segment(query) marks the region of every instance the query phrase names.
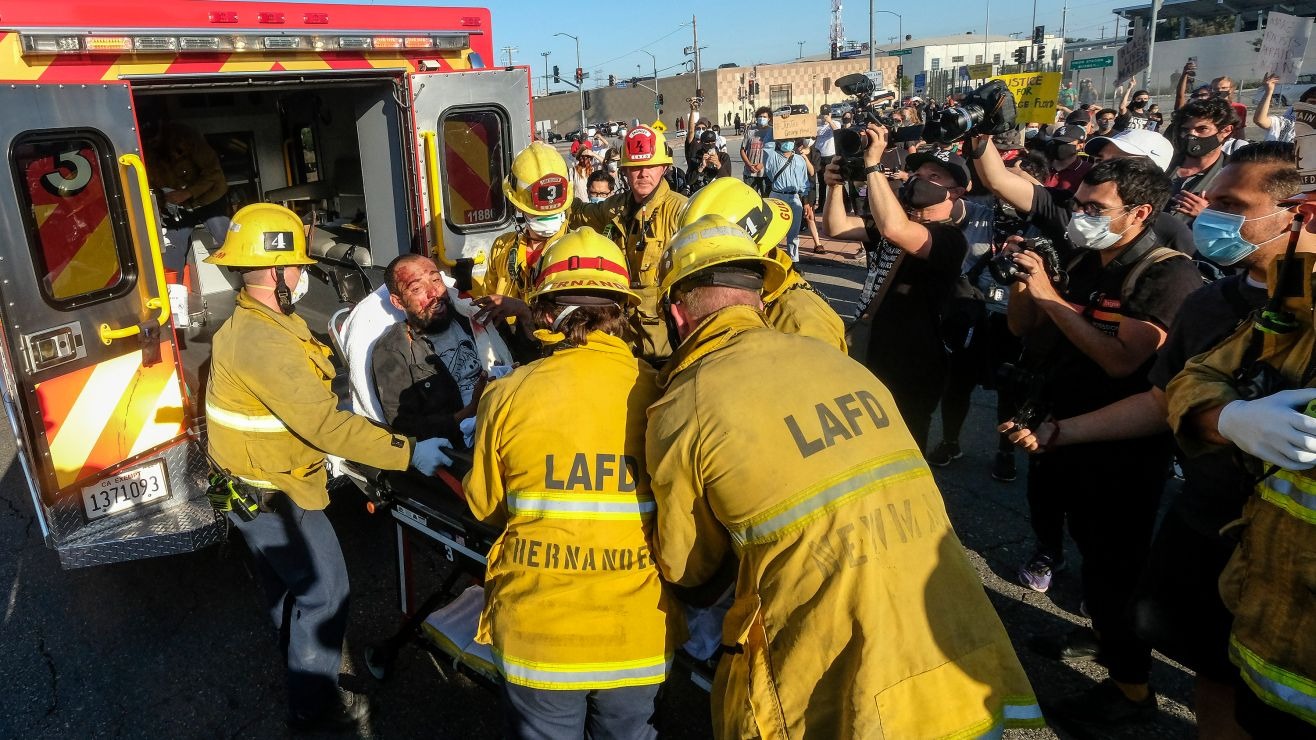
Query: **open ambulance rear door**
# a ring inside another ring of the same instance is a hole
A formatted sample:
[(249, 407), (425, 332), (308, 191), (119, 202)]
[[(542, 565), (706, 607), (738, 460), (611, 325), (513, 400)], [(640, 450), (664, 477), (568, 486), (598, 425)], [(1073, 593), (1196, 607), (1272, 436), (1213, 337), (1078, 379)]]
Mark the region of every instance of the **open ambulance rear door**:
[(224, 538), (224, 526), (205, 499), (206, 461), (182, 378), (160, 254), (162, 240), (141, 157), (128, 84), (12, 84), (0, 88), (0, 140), (9, 162), (0, 179), (0, 370), (3, 374), (3, 399), (45, 541), (58, 551), (62, 566), (71, 568), (195, 550)]
[(418, 72), (410, 75), (414, 123), (420, 164), (423, 221), (435, 256), (448, 267), (460, 258), (474, 258), (476, 275), (482, 274), (489, 249), (495, 237), (513, 227), (514, 212), (502, 193), (502, 181), (510, 170), (512, 157), (531, 142), (530, 80), (528, 67), (487, 70)]

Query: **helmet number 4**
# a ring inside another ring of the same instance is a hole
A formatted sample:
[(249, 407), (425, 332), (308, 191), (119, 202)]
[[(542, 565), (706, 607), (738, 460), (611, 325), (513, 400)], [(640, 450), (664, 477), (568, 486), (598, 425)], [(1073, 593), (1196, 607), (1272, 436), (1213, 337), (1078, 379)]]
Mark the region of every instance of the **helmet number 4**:
[(288, 252), (293, 251), (294, 245), (293, 233), (288, 231), (279, 231), (277, 232), (264, 232), (264, 249), (268, 252)]

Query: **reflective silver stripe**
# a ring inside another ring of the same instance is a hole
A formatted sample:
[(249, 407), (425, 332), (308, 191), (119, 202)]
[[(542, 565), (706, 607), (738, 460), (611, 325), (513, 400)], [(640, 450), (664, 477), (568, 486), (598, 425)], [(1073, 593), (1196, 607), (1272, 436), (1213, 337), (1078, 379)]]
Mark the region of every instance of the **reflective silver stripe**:
[(253, 487), (274, 490), (278, 490), (274, 484), (268, 481), (237, 476), (242, 482)]
[(852, 499), (865, 495), (870, 489), (891, 479), (911, 473), (930, 474), (922, 457), (916, 451), (905, 450), (865, 470), (847, 475), (840, 480), (824, 487), (782, 510), (761, 520), (753, 520), (729, 529), (737, 548), (742, 548), (749, 544), (769, 541), (785, 529), (840, 506)]
[(575, 664), (541, 663), (510, 658), (495, 650), (493, 656), (499, 671), (509, 682), (534, 688), (559, 689), (597, 689), (644, 685), (662, 682), (670, 671), (672, 660), (670, 655), (659, 658), (611, 663), (589, 663)]
[(585, 494), (579, 495), (569, 494), (565, 495), (534, 492), (514, 491), (508, 493), (507, 504), (510, 514), (535, 518), (614, 519), (628, 519), (652, 516), (657, 509), (653, 497), (647, 496)]
[(259, 432), (286, 432), (287, 428), (277, 417), (265, 415), (257, 416), (242, 414), (222, 409), (207, 402), (206, 407), (207, 420), (238, 431)]
[(1237, 638), (1231, 635), (1230, 650), (1234, 663), (1240, 667), (1244, 679), (1266, 703), (1309, 722), (1316, 723), (1316, 681), (1271, 664), (1238, 642)]
[(1262, 497), (1270, 502), (1280, 506), (1293, 515), (1310, 523), (1316, 523), (1316, 494), (1306, 491), (1302, 481), (1286, 471), (1282, 471), (1263, 481), (1260, 485)]

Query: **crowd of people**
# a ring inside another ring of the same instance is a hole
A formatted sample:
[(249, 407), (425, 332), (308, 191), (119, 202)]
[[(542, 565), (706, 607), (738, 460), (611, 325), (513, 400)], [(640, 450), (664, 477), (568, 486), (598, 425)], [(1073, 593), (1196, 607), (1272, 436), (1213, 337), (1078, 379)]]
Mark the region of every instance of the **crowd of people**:
[[(1064, 635), (1036, 635), (1028, 646), (1056, 660), (1100, 662), (1109, 678), (1048, 708), (1048, 716), (1099, 731), (1151, 722), (1159, 710), (1149, 674), (1155, 648), (1195, 671), (1200, 732), (1219, 737), (1300, 737), (1316, 732), (1316, 650), (1310, 568), (1316, 554), (1316, 420), (1302, 412), (1312, 399), (1312, 230), (1290, 135), (1265, 100), (1255, 113), (1267, 141), (1247, 142), (1227, 77), (1163, 115), (1132, 85), (1116, 111), (1067, 86), (1055, 124), (1000, 125), (945, 142), (921, 133), (942, 107), (916, 98), (892, 108), (820, 115), (815, 137), (775, 140), (770, 109), (758, 109), (741, 142), (744, 178), (734, 178), (726, 142), (691, 99), (681, 171), (664, 133), (637, 124), (616, 143), (591, 130), (564, 156), (539, 141), (517, 154), (502, 188), (517, 224), (493, 244), (482, 272), (460, 284), (424, 255), (404, 255), (388, 265), (378, 303), (396, 312), (372, 343), (367, 381), (380, 409), (375, 424), (336, 407), (326, 352), (293, 311), (308, 259), (299, 220), (274, 205), (243, 208), (213, 262), (243, 272), (237, 313), (217, 334), (207, 401), (211, 456), (261, 511), (238, 524), (275, 593), (294, 600), (288, 657), (292, 723), (299, 728), (348, 728), (365, 714), (364, 704), (336, 688), (348, 588), (340, 550), (324, 515), (325, 452), (423, 478), (442, 467), (459, 476), (471, 516), (502, 533), (490, 552), (477, 640), (491, 647), (511, 738), (655, 737), (656, 698), (679, 649), (716, 664), (711, 723), (716, 738), (802, 736), (972, 737), (1045, 721), (1028, 678), (957, 537), (930, 469), (955, 463), (973, 389), (994, 388), (999, 437), (991, 477), (1015, 480), (1019, 448), (1027, 453), (1029, 514), (1037, 549), (1018, 570), (1021, 584), (1044, 593), (1066, 568), (1066, 530), (1080, 553), (1083, 608), (1092, 624)], [(854, 315), (841, 317), (800, 273), (799, 232), (863, 243), (867, 271)], [(1162, 494), (1176, 459), (1184, 481), (1158, 528)], [(270, 348), (262, 366), (243, 361), (243, 347)], [(862, 150), (837, 152), (843, 130)], [(941, 439), (930, 438), (940, 408)]]

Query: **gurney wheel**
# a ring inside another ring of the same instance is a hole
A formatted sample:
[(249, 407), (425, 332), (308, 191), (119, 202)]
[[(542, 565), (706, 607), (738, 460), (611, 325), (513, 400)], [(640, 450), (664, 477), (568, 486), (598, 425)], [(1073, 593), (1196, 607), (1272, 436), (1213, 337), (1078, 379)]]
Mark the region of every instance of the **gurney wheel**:
[(391, 670), (392, 664), (396, 654), (390, 651), (386, 647), (368, 646), (364, 652), (365, 663), (369, 671), (377, 680), (382, 681), (386, 680)]

